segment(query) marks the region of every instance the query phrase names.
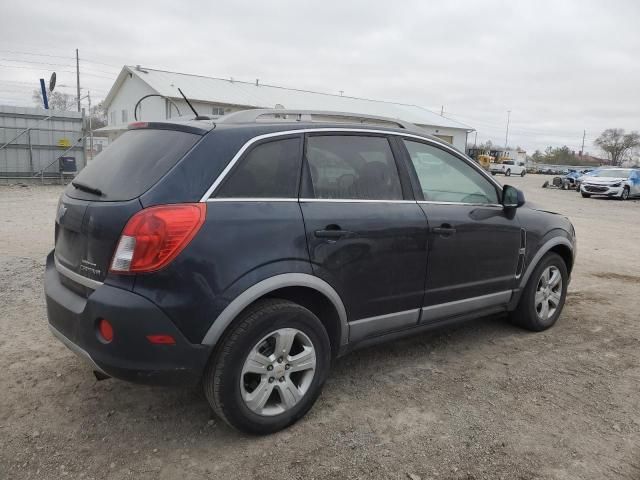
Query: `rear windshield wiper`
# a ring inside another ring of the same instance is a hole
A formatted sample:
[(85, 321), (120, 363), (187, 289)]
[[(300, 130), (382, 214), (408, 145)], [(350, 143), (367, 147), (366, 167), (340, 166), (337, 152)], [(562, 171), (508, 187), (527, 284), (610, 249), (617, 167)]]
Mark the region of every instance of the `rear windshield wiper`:
[(77, 189), (84, 191), (88, 193), (94, 194), (98, 196), (102, 196), (104, 194), (103, 193), (100, 189), (89, 186), (77, 181), (72, 181), (71, 184)]

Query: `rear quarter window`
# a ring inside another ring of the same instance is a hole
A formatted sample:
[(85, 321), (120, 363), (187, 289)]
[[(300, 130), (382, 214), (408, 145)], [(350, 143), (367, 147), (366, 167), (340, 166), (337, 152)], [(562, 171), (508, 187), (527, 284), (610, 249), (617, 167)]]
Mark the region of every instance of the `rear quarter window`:
[(127, 201), (138, 197), (158, 182), (202, 137), (195, 134), (179, 131), (167, 130), (138, 129), (127, 131), (85, 167), (75, 179), (79, 183), (101, 191), (102, 195), (98, 196), (76, 189), (71, 185), (67, 188), (67, 194), (72, 197), (100, 201)]

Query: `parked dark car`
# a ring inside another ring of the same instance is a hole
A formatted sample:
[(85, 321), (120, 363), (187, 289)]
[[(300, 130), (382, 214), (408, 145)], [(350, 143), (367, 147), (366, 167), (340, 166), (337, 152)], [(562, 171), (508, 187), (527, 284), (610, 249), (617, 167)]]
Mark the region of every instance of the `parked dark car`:
[(201, 384), (214, 411), (233, 427), (247, 432), (268, 433), (283, 429), (305, 415), (318, 397), (333, 359), (354, 349), (462, 320), (506, 311), (513, 322), (536, 332), (553, 326), (562, 311), (576, 251), (575, 231), (567, 218), (527, 206), (523, 194), (512, 186), (502, 186), (460, 151), (414, 126), (391, 120), (351, 118), (347, 124), (336, 120), (345, 114), (250, 110), (214, 119), (135, 124), (76, 176), (60, 198), (55, 225), (55, 248), (46, 259), (45, 289), (49, 323), (54, 336), (90, 363), (99, 378), (110, 376), (147, 384)]

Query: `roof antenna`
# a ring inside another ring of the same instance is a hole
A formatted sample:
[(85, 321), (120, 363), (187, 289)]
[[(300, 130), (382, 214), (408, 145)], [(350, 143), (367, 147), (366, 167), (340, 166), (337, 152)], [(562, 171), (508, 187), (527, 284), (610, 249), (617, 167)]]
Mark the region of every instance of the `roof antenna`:
[(199, 118), (199, 115), (193, 106), (187, 98), (180, 88), (177, 89), (195, 115), (197, 117), (194, 119), (198, 120), (202, 118)]

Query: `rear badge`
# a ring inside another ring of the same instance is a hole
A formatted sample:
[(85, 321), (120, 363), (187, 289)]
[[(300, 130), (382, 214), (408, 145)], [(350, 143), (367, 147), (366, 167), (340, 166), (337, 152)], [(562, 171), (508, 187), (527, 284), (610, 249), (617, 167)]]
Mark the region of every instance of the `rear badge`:
[(100, 277), (102, 272), (97, 266), (96, 264), (83, 259), (79, 267), (79, 273), (86, 277), (93, 278)]

